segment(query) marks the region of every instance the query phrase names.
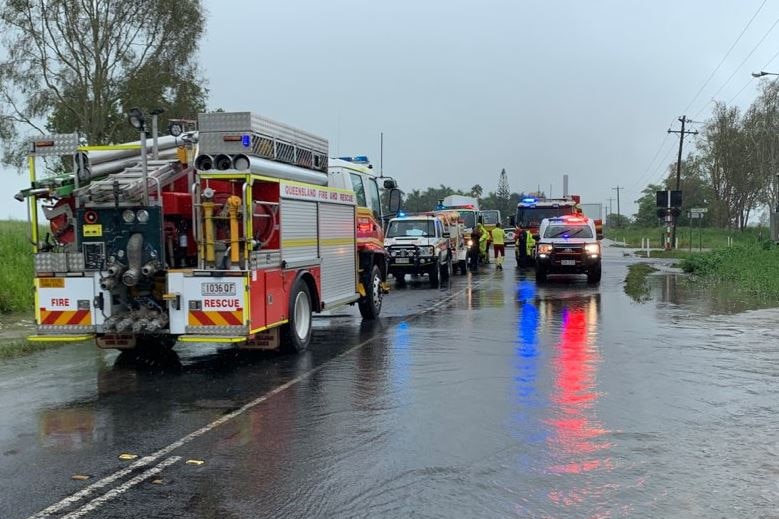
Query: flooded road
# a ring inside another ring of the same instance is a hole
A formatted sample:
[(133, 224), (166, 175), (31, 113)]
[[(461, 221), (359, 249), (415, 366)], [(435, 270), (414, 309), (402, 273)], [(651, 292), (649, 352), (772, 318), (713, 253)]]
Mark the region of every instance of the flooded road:
[[(609, 248), (600, 287), (556, 279), (537, 287), (532, 272), (494, 272), (490, 266), (477, 276), (455, 277), (447, 288), (429, 289), (425, 283), (413, 283), (387, 297), (380, 322), (362, 325), (354, 312), (318, 320), (312, 352), (296, 357), (189, 346), (151, 364), (78, 344), (0, 363), (0, 518), (24, 518), (51, 507), (36, 517), (503, 517), (576, 518), (647, 517), (779, 517), (779, 330), (779, 309), (742, 311), (705, 291), (693, 290), (677, 275), (658, 273), (647, 280), (653, 299), (637, 304), (621, 288), (631, 259)], [(146, 457), (122, 462), (121, 452)]]

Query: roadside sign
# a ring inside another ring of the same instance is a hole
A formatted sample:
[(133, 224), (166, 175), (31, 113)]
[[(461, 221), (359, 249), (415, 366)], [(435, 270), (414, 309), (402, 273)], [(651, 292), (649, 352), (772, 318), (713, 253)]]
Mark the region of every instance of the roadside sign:
[(708, 212), (708, 208), (691, 208), (690, 211), (690, 213), (695, 214), (701, 214), (701, 215)]
[[(663, 208), (668, 207), (682, 207), (682, 191), (671, 190), (667, 191), (656, 191), (656, 199), (657, 207)], [(669, 201), (669, 196), (670, 198), (670, 204)]]
[(689, 218), (694, 219), (702, 219), (704, 215), (702, 214), (704, 213), (696, 212), (692, 212), (688, 213)]

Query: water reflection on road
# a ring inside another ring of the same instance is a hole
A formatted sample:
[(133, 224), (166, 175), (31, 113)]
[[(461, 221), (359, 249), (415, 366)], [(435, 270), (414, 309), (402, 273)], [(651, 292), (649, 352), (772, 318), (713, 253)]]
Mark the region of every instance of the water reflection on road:
[[(436, 291), (409, 284), (379, 322), (367, 323), (345, 316), (319, 322), (313, 351), (297, 357), (185, 348), (152, 366), (133, 358), (66, 348), (45, 354), (69, 367), (54, 375), (33, 367), (4, 375), (27, 380), (33, 390), (0, 400), (3, 496), (32, 498), (49, 505), (48, 494), (64, 495), (76, 488), (69, 475), (84, 466), (101, 475), (115, 470), (117, 450), (151, 453), (272, 389), (304, 375), (299, 381), (175, 452), (183, 456), (207, 459), (203, 467), (175, 466), (165, 471), (163, 486), (142, 485), (97, 516), (214, 517), (530, 517), (548, 518), (691, 517), (774, 517), (779, 494), (775, 479), (779, 473), (778, 416), (779, 310), (762, 310), (731, 315), (711, 315), (710, 303), (672, 275), (652, 276), (649, 284), (655, 299), (639, 305), (622, 293), (625, 265), (612, 257), (599, 288), (578, 280), (560, 280), (537, 286), (531, 272), (504, 271), (454, 278), (451, 285)], [(11, 477), (25, 467), (45, 467), (42, 486)], [(450, 306), (436, 308), (433, 299), (454, 295)], [(20, 384), (6, 381), (6, 393)]]

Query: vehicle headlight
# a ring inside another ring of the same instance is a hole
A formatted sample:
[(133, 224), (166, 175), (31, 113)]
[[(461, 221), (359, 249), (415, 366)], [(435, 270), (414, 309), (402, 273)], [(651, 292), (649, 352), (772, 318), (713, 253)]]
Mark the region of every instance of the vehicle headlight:
[(391, 257), (397, 257), (398, 253), (396, 250), (391, 250), (390, 253)]
[(547, 254), (551, 253), (553, 249), (553, 245), (551, 244), (539, 244), (538, 247), (538, 253), (541, 254)]
[(434, 255), (435, 251), (434, 247), (423, 247), (422, 249), (421, 247), (421, 252), (423, 255), (430, 256)]
[(124, 222), (129, 224), (134, 222), (136, 217), (135, 212), (130, 209), (125, 209), (122, 214), (122, 218)]
[(595, 243), (585, 244), (585, 249), (586, 253), (593, 255), (598, 255), (600, 252), (600, 248), (599, 244)]
[(137, 211), (137, 218), (139, 223), (147, 223), (149, 220), (149, 216), (150, 216), (147, 210), (141, 210)]

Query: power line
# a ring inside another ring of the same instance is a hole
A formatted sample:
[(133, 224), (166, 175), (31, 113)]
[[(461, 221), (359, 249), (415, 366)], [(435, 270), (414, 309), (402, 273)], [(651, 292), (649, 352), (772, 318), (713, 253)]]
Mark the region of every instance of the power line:
[(691, 107), (717, 72), (721, 67), (747, 30), (767, 2), (767, 0), (764, 0), (754, 13), (730, 47), (719, 63), (704, 82), (691, 101), (683, 111), (683, 113), (688, 112)]
[[(637, 187), (649, 177), (652, 173), (658, 157), (665, 147), (667, 143), (672, 142), (669, 139), (670, 135), (666, 133), (660, 145), (649, 163), (640, 177), (639, 177), (633, 187)], [(673, 123), (673, 119), (672, 121), (669, 125)]]
[(779, 23), (779, 18), (777, 18), (771, 26), (737, 67), (720, 87), (711, 97), (710, 101), (709, 101), (692, 117), (695, 119), (707, 108), (710, 102), (714, 101), (715, 97), (724, 89), (731, 80), (740, 70), (747, 61), (773, 30)]
[[(739, 96), (750, 84), (754, 84), (754, 78), (750, 78), (734, 96), (729, 100), (727, 104), (732, 104), (735, 99), (739, 97)], [(769, 67), (774, 60), (779, 56), (779, 51), (760, 69), (764, 70)]]
[[(660, 154), (664, 147), (668, 141), (668, 134), (665, 135), (659, 146), (654, 154), (652, 158), (649, 162), (641, 175), (637, 180), (634, 185), (635, 188), (640, 185), (644, 180), (653, 168), (657, 158)], [(673, 117), (668, 124), (668, 126), (672, 125), (674, 121)]]

